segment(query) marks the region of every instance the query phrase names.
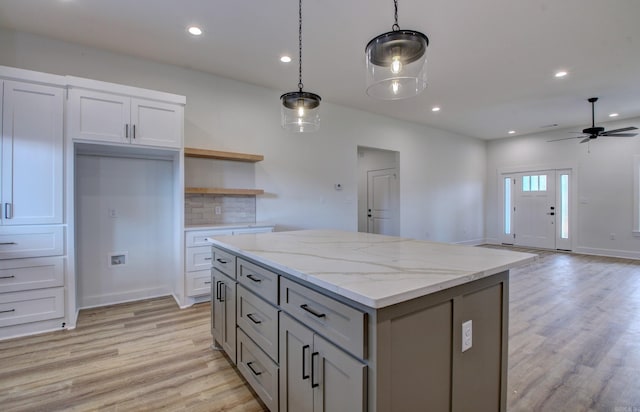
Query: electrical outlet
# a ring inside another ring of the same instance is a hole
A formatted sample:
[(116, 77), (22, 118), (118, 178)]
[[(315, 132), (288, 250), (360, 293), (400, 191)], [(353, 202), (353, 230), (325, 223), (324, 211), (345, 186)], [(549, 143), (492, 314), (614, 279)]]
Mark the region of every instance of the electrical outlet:
[(215, 209), (215, 213), (216, 215), (220, 215), (221, 213), (221, 208), (220, 206), (216, 206)]
[(108, 211), (108, 216), (112, 218), (117, 218), (118, 216), (118, 211), (114, 208), (109, 208)]
[(616, 236), (616, 234), (614, 233), (610, 233), (610, 240), (615, 240)]
[(462, 352), (464, 352), (468, 350), (472, 347), (472, 320), (468, 320), (462, 324)]

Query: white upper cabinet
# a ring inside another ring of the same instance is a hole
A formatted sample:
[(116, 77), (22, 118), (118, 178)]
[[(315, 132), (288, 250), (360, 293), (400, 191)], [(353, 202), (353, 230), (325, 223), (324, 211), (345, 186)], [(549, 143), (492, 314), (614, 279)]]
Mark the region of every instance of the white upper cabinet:
[(3, 87), (2, 106), (1, 178), (2, 214), (0, 221), (5, 225), (63, 224), (63, 88), (0, 79)]
[[(69, 91), (68, 114), (69, 124), (68, 128), (71, 139), (115, 143), (174, 148), (181, 148), (183, 143), (183, 128), (184, 106), (180, 103), (160, 101), (162, 97), (169, 94), (158, 92), (159, 96), (158, 100), (123, 94), (121, 90), (114, 93), (76, 88), (72, 86)], [(114, 85), (116, 89), (135, 92), (137, 89), (124, 86)], [(144, 95), (153, 95), (152, 91), (144, 90)], [(106, 83), (96, 82), (102, 85)]]

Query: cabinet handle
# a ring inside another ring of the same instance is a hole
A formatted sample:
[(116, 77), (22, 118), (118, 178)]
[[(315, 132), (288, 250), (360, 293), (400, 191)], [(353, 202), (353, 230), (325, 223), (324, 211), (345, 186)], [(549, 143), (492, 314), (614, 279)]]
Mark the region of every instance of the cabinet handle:
[(261, 281), (261, 279), (257, 278), (251, 274), (250, 274), (246, 276), (247, 278), (256, 283), (260, 283)]
[(12, 219), (13, 217), (13, 207), (12, 203), (5, 203), (4, 207), (4, 211), (5, 219)]
[(16, 277), (13, 275), (9, 275), (11, 276), (0, 276), (0, 279), (11, 279)]
[(134, 140), (136, 137), (136, 126), (135, 124), (131, 127), (133, 127), (133, 131), (132, 136)]
[(219, 263), (223, 264), (227, 264), (228, 262), (226, 260), (219, 258), (217, 259), (216, 259)]
[(314, 380), (315, 373), (314, 360), (314, 356), (319, 356), (319, 352), (313, 352), (311, 356), (311, 387), (314, 388), (318, 387), (319, 385), (319, 383), (315, 383)]
[(226, 298), (226, 286), (224, 282), (222, 280), (220, 283), (220, 297), (219, 301), (221, 302), (225, 302)]
[(300, 308), (313, 315), (316, 317), (321, 318), (326, 317), (326, 314), (323, 313), (319, 313), (310, 308), (309, 308), (307, 304), (302, 304), (304, 305), (300, 305)]
[(204, 258), (205, 261), (209, 261), (212, 260), (212, 257), (208, 257)]
[(125, 124), (125, 137), (128, 138), (129, 136), (129, 125), (127, 124)]
[(11, 309), (9, 310), (4, 310), (0, 311), (0, 313), (6, 313), (15, 312), (15, 309)]
[(216, 284), (216, 298), (219, 302), (220, 300), (220, 287), (221, 281), (217, 281)]
[(255, 362), (248, 362), (246, 365), (251, 371), (254, 375), (258, 376), (262, 374), (262, 372), (260, 372), (256, 371), (251, 365)]
[(17, 245), (17, 243), (15, 242), (1, 242), (0, 245)]
[(205, 281), (204, 284), (206, 285), (211, 284), (211, 281)]
[(261, 324), (262, 322), (263, 321), (257, 320), (256, 320), (254, 315), (251, 313), (246, 316), (255, 324)]
[(305, 369), (306, 362), (305, 351), (309, 349), (311, 347), (308, 345), (304, 345), (302, 348), (302, 379), (305, 380), (309, 378), (311, 376), (306, 373), (306, 367)]

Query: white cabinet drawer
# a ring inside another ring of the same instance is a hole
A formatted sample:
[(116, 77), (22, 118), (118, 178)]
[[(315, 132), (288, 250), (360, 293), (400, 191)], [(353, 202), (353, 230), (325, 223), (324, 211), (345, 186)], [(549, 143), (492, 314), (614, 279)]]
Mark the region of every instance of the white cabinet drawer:
[(237, 367), (270, 411), (278, 411), (278, 392), (279, 368), (242, 330), (238, 330), (237, 335)]
[(210, 269), (212, 264), (212, 251), (210, 246), (200, 246), (198, 247), (193, 247), (187, 248), (186, 253), (186, 268), (187, 272), (190, 272)]
[(64, 259), (61, 257), (52, 257), (48, 258), (40, 258), (9, 260), (0, 261), (0, 293), (12, 292), (25, 290), (46, 288), (60, 286), (64, 286)]
[(56, 318), (60, 318), (64, 316), (64, 287), (41, 289), (29, 291), (0, 294), (0, 327), (39, 321)]
[(207, 236), (208, 237), (226, 235), (233, 235), (233, 230), (217, 229), (215, 230), (190, 230), (185, 232), (185, 243), (186, 247), (201, 246), (209, 246), (210, 248), (210, 243), (206, 241)]
[(245, 287), (269, 302), (275, 305), (278, 305), (278, 276), (277, 274), (259, 266), (238, 257), (237, 272), (237, 276), (238, 282), (245, 286)]
[(206, 295), (211, 293), (211, 274), (210, 270), (204, 270), (200, 271), (187, 273), (186, 278), (186, 294), (189, 296), (193, 296)]
[(57, 256), (63, 254), (63, 227), (59, 226), (31, 226), (27, 227), (5, 227), (0, 230), (0, 259), (27, 258), (34, 257)]
[(278, 361), (278, 310), (246, 289), (240, 284), (237, 289), (237, 323), (240, 328), (255, 341), (262, 350), (274, 360)]
[(229, 253), (219, 249), (215, 247), (212, 247), (213, 259), (212, 258), (213, 267), (217, 269), (231, 278), (236, 280), (236, 257)]
[(281, 276), (280, 283), (280, 307), (299, 321), (327, 338), (338, 346), (362, 359), (365, 359), (366, 314), (357, 310), (334, 299), (316, 292), (308, 288)]

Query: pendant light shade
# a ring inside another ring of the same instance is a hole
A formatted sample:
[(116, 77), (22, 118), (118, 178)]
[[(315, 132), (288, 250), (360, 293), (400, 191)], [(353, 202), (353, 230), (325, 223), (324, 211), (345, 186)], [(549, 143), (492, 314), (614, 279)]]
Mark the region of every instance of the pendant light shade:
[(427, 86), (426, 59), (426, 49), (429, 43), (427, 36), (422, 33), (411, 30), (400, 30), (398, 25), (397, 8), (397, 0), (394, 0), (395, 10), (395, 23), (392, 27), (392, 31), (377, 36), (368, 43), (365, 50), (367, 74), (367, 87), (366, 91), (369, 96), (385, 100), (397, 100), (415, 96), (422, 92)]
[(283, 129), (295, 132), (309, 132), (318, 131), (320, 124), (320, 115), (319, 111), (321, 98), (317, 94), (303, 91), (302, 74), (302, 0), (299, 0), (299, 76), (298, 91), (290, 92), (281, 95), (280, 99), (282, 104), (281, 109), (281, 119)]

